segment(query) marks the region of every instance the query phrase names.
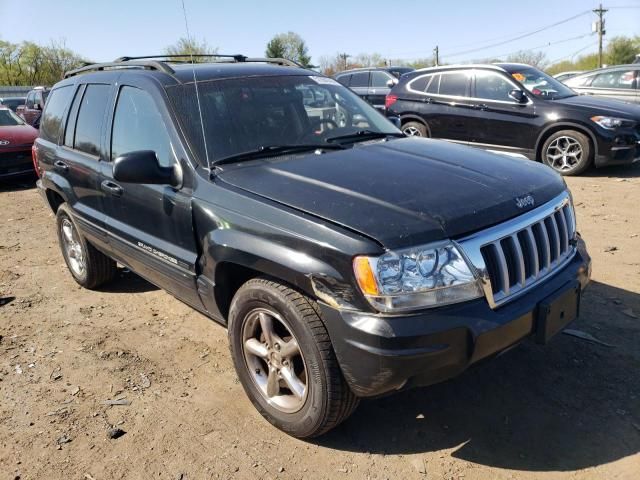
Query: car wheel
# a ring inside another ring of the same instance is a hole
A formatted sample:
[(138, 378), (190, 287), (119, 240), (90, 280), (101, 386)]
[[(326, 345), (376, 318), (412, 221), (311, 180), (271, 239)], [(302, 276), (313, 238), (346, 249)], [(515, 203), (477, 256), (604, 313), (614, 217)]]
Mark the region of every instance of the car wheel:
[(65, 262), (75, 281), (82, 286), (89, 289), (95, 288), (113, 279), (117, 271), (117, 267), (115, 262), (89, 244), (79, 231), (65, 204), (59, 206), (56, 214), (58, 235), (59, 242)]
[(405, 135), (409, 136), (428, 137), (427, 129), (425, 125), (421, 123), (411, 121), (413, 122), (408, 122), (402, 125), (402, 130)]
[(249, 281), (240, 288), (234, 297), (230, 308), (228, 329), (231, 353), (238, 376), (246, 393), (258, 411), (274, 426), (295, 437), (306, 438), (320, 435), (335, 427), (349, 416), (357, 407), (358, 399), (350, 390), (341, 373), (328, 333), (320, 316), (317, 304), (310, 298), (278, 282), (264, 278), (257, 278)]
[(590, 142), (586, 135), (574, 130), (564, 130), (552, 134), (545, 142), (542, 149), (542, 161), (562, 175), (570, 176), (582, 174), (590, 165), (592, 161), (592, 151)]

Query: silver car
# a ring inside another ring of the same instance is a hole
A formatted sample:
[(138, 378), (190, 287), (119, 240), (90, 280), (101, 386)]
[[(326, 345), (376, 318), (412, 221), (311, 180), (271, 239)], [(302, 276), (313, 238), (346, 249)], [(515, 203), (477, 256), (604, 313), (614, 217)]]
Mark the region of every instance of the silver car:
[(607, 97), (633, 103), (640, 103), (640, 92), (639, 88), (640, 78), (640, 64), (632, 64), (628, 65), (622, 65), (594, 70), (565, 80), (564, 83), (575, 91), (582, 94)]

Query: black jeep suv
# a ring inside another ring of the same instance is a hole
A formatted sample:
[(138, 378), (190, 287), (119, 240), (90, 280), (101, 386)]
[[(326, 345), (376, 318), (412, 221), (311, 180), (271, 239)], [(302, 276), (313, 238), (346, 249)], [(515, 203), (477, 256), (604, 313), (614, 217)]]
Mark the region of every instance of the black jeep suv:
[(472, 364), (504, 350), (531, 336), (543, 343), (577, 316), (581, 290), (589, 281), (590, 259), (578, 233), (571, 198), (563, 179), (550, 168), (435, 140), (406, 137), (372, 107), (334, 80), (282, 61), (234, 57), (230, 60), (193, 65), (134, 59), (90, 66), (71, 72), (50, 91), (35, 152), (41, 194), (56, 215), (61, 252), (76, 282), (91, 289), (113, 279), (117, 261), (228, 328), (231, 353), (240, 381), (254, 405), (270, 422), (292, 435), (306, 437), (324, 433), (350, 415), (359, 399), (441, 381), (457, 375)]
[(430, 136), (506, 154), (544, 162), (563, 175), (576, 175), (582, 173), (591, 165), (599, 166), (631, 163), (640, 160), (640, 106), (609, 99), (581, 96), (557, 80), (530, 66), (517, 64), (451, 66), (424, 69), (403, 76), (386, 98), (387, 116), (400, 116), (403, 130), (408, 135)]

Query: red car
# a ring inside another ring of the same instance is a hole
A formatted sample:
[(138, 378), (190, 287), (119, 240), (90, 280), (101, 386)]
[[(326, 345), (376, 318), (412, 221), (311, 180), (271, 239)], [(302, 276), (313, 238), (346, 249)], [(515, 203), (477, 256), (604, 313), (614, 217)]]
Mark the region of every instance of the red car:
[(34, 167), (32, 159), (32, 148), (34, 141), (38, 135), (38, 130), (25, 123), (26, 122), (8, 108), (0, 106), (0, 180), (22, 175), (34, 174)]

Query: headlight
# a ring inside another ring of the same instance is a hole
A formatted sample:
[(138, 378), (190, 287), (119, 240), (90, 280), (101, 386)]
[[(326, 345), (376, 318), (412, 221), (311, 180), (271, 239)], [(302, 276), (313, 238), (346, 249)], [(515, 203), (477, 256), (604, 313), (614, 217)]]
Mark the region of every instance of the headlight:
[(357, 282), (368, 301), (378, 310), (384, 312), (392, 312), (439, 306), (473, 299), (482, 296), (482, 290), (471, 268), (456, 246), (451, 241), (437, 244), (396, 251), (389, 251), (378, 257), (357, 256), (354, 260), (353, 265)]
[(620, 118), (604, 116), (594, 116), (590, 119), (603, 128), (611, 130), (621, 127), (632, 127), (635, 123), (634, 121)]

